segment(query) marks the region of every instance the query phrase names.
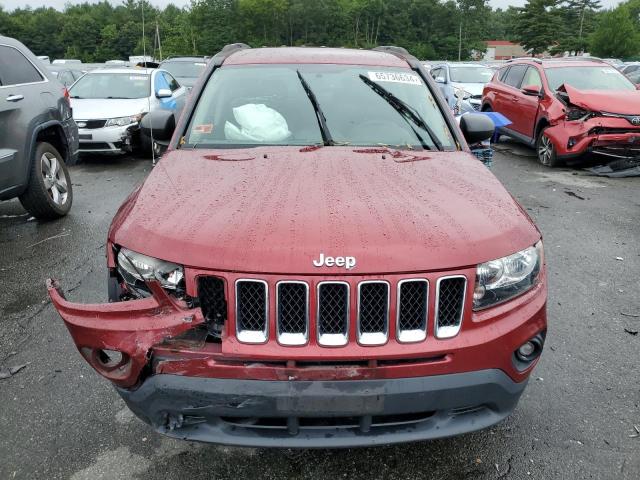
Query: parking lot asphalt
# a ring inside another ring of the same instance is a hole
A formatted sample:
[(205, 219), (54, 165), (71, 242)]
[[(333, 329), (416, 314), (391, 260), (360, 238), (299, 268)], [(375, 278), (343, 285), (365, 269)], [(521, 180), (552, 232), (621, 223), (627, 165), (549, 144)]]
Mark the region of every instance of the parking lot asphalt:
[(27, 365), (10, 378), (0, 380), (0, 479), (194, 479), (297, 478), (402, 479), (429, 478), (447, 479), (482, 478), (639, 479), (640, 475), (640, 438), (633, 426), (640, 428), (640, 333), (640, 282), (640, 178), (610, 179), (589, 176), (581, 170), (543, 168), (527, 149), (502, 142), (492, 170), (531, 215), (543, 232), (549, 272), (549, 330), (545, 351), (513, 416), (489, 430), (437, 441), (364, 449), (313, 451), (291, 451), (233, 448), (184, 442), (161, 437), (132, 415), (112, 387), (83, 361), (46, 294), (44, 282), (49, 275), (58, 278), (72, 300), (97, 303), (106, 299), (105, 240), (109, 223), (119, 204), (152, 168), (149, 161), (131, 158), (92, 158), (71, 169), (75, 200), (69, 217), (45, 224), (30, 219), (17, 201), (0, 202), (0, 367)]

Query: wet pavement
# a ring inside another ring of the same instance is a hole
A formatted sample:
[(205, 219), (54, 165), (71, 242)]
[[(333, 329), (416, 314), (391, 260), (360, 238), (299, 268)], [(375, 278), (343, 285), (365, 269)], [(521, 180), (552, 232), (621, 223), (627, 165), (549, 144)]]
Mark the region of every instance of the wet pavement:
[(640, 333), (640, 281), (640, 178), (610, 179), (589, 176), (582, 171), (567, 169), (550, 170), (538, 165), (528, 148), (502, 143), (492, 169), (533, 218), (543, 232), (550, 277), (549, 330), (545, 352), (514, 415), (491, 429), (450, 439), (396, 446), (352, 450), (290, 451), (232, 448), (184, 442), (161, 437), (132, 415), (114, 390), (82, 360), (46, 295), (43, 281), (51, 274), (60, 280), (70, 298), (88, 303), (106, 300), (105, 240), (109, 222), (123, 199), (152, 169), (149, 161), (124, 157), (93, 158), (71, 169), (75, 202), (68, 218), (44, 224), (31, 219), (16, 200), (0, 204), (0, 368), (27, 365), (10, 378), (0, 379), (0, 479), (152, 479), (337, 478), (370, 479), (552, 478), (591, 479), (640, 479), (640, 438), (633, 426), (640, 427)]

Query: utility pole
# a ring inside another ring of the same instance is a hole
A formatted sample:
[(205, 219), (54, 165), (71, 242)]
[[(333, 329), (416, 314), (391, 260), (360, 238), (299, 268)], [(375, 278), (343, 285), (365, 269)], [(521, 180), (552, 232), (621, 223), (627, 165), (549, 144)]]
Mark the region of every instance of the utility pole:
[(461, 20), (459, 27), (459, 44), (458, 57), (458, 61), (461, 61), (461, 57), (462, 41), (462, 22)]
[(161, 62), (163, 59), (162, 50), (160, 36), (159, 32), (159, 28), (157, 20), (156, 21), (156, 38), (158, 46), (159, 51), (159, 55)]

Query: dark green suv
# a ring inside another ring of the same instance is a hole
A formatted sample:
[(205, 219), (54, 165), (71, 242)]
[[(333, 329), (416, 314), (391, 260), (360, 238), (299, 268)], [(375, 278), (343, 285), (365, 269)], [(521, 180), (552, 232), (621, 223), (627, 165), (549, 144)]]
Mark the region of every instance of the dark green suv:
[(0, 201), (17, 197), (28, 212), (40, 219), (54, 218), (67, 215), (72, 203), (72, 186), (67, 166), (76, 162), (78, 146), (78, 129), (73, 119), (67, 90), (22, 43), (7, 37), (0, 36)]

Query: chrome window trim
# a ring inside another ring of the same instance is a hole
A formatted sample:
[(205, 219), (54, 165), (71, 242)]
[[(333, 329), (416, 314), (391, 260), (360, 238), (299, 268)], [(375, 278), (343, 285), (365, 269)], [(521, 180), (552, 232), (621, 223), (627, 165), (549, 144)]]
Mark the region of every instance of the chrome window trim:
[[(367, 346), (379, 346), (387, 343), (389, 335), (389, 322), (390, 300), (390, 282), (383, 280), (369, 280), (359, 282), (357, 288), (357, 316), (356, 331), (357, 341), (360, 345)], [(361, 286), (368, 284), (385, 284), (387, 288), (387, 298), (386, 319), (385, 324), (386, 328), (384, 332), (366, 333), (362, 333), (360, 327), (361, 317), (360, 319), (361, 309)]]
[[(234, 287), (235, 291), (235, 297), (234, 301), (235, 305), (234, 319), (235, 321), (236, 337), (239, 342), (249, 344), (263, 344), (268, 341), (269, 323), (269, 287), (267, 282), (259, 279), (245, 278), (240, 278), (235, 281)], [(255, 330), (245, 330), (241, 331), (239, 328), (238, 315), (238, 284), (242, 282), (254, 282), (263, 284), (265, 287), (265, 328), (261, 331)]]
[[(281, 280), (276, 283), (276, 296), (275, 300), (276, 310), (276, 334), (278, 343), (285, 346), (302, 346), (307, 344), (309, 339), (310, 321), (309, 313), (310, 313), (309, 305), (310, 297), (309, 293), (310, 291), (308, 282), (296, 280)], [(283, 284), (300, 284), (305, 286), (305, 334), (289, 334), (280, 332), (279, 301), (279, 287)]]
[[(462, 324), (465, 309), (468, 280), (465, 275), (451, 275), (438, 278), (436, 286), (436, 296), (434, 310), (434, 336), (439, 339), (448, 339), (453, 338), (459, 334)], [(455, 278), (461, 278), (465, 281), (464, 285), (461, 311), (457, 326), (438, 327), (438, 322), (440, 290), (440, 285), (443, 280), (452, 279)]]
[(33, 66), (43, 79), (43, 80), (36, 82), (30, 82), (17, 84), (5, 85), (0, 85), (0, 89), (7, 88), (11, 88), (23, 86), (36, 85), (45, 83), (50, 82), (48, 78), (39, 67), (35, 64), (18, 48), (14, 46), (2, 43), (0, 43), (0, 46), (12, 48), (18, 52)]
[[(341, 281), (322, 281), (317, 284), (316, 291), (316, 325), (317, 341), (319, 345), (327, 347), (341, 347), (347, 345), (349, 341), (350, 321), (351, 295), (349, 282)], [(320, 290), (321, 286), (326, 284), (337, 284), (346, 285), (347, 289), (347, 309), (346, 330), (346, 334), (326, 334), (322, 335), (320, 332)]]
[[(415, 343), (423, 341), (427, 338), (427, 334), (429, 314), (429, 304), (430, 284), (428, 278), (407, 278), (399, 281), (397, 285), (396, 318), (396, 337), (399, 343)], [(424, 330), (410, 330), (402, 331), (400, 328), (400, 314), (401, 288), (402, 284), (415, 281), (426, 283), (426, 289), (425, 324)]]

